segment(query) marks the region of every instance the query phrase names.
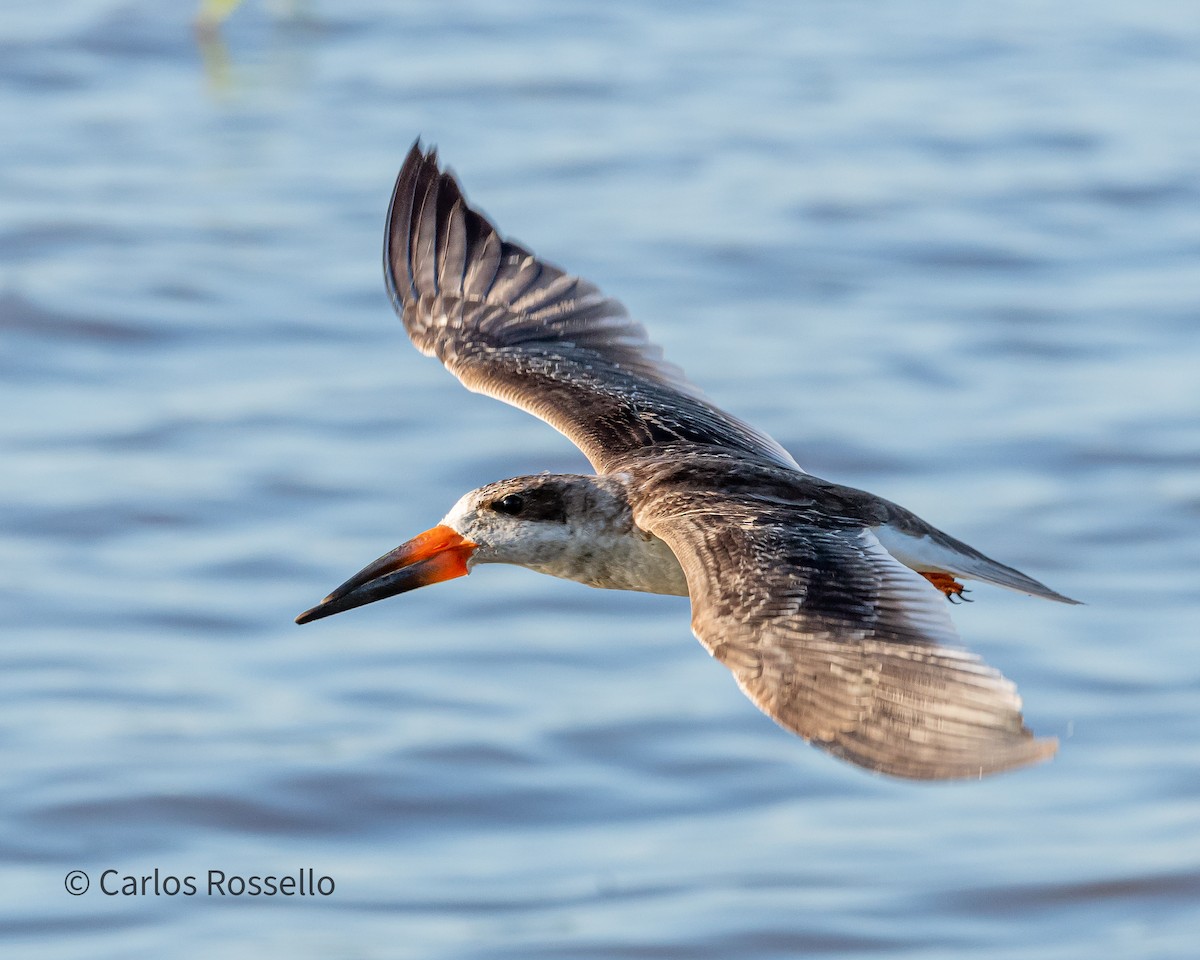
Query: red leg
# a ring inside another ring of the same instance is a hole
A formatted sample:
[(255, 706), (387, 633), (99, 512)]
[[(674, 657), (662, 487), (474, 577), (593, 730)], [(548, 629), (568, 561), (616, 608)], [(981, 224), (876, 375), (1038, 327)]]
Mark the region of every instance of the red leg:
[(964, 586), (955, 580), (953, 576), (949, 574), (932, 572), (922, 572), (922, 576), (929, 580), (934, 586), (945, 594), (948, 600), (952, 602), (956, 599), (965, 602), (971, 602), (963, 595), (965, 591)]

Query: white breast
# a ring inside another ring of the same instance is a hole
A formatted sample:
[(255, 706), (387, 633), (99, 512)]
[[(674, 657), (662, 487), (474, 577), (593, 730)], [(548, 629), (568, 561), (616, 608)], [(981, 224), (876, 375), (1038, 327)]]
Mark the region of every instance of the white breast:
[(610, 530), (599, 531), (593, 536), (577, 538), (568, 553), (554, 562), (534, 567), (544, 573), (581, 582), (600, 588), (630, 590), (668, 595), (687, 596), (688, 590), (683, 571), (673, 552), (662, 540), (634, 528), (630, 533), (617, 533)]

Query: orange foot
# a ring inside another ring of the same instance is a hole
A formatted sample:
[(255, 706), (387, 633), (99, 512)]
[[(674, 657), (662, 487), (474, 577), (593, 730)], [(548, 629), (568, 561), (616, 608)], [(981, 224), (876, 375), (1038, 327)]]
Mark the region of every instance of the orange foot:
[(962, 602), (973, 602), (963, 595), (966, 591), (964, 586), (955, 580), (953, 576), (943, 573), (923, 572), (922, 576), (929, 580), (935, 587), (944, 593), (950, 602), (955, 602), (956, 598)]

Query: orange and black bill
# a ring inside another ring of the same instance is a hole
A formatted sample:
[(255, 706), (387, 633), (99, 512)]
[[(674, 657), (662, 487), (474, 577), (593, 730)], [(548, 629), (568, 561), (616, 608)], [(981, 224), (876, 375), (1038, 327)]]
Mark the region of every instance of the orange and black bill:
[(463, 537), (448, 526), (438, 525), (406, 542), (366, 567), (336, 589), (319, 604), (296, 617), (295, 623), (303, 624), (434, 583), (468, 574), (467, 561), (477, 545)]

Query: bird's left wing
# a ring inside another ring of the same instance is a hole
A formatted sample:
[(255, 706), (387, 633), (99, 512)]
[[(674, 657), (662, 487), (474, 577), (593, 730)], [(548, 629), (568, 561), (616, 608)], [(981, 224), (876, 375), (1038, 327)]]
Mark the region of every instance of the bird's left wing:
[(467, 203), (453, 174), (440, 170), (435, 150), (423, 151), (418, 143), (412, 148), (398, 176), (390, 208), (384, 253), (384, 268), (393, 303), (416, 347), (439, 360), (470, 389), (490, 395), (533, 413), (572, 439), (601, 473), (619, 456), (653, 445), (681, 441), (736, 449), (797, 470), (796, 462), (778, 443), (711, 404), (650, 342), (643, 327), (628, 316), (620, 302), (604, 296), (594, 285), (537, 258), (525, 248), (502, 238), (490, 222)]
[(635, 508), (636, 522), (668, 543), (682, 565), (691, 595), (693, 631), (711, 653), (731, 670), (743, 691), (776, 722), (830, 753), (872, 770), (915, 780), (977, 777), (1046, 759), (1055, 753), (1056, 740), (1036, 740), (1024, 725), (1014, 684), (960, 646), (942, 595), (926, 580), (894, 559), (865, 525), (806, 505), (775, 502), (746, 493), (728, 494), (713, 483), (698, 491), (645, 484), (645, 497)]

